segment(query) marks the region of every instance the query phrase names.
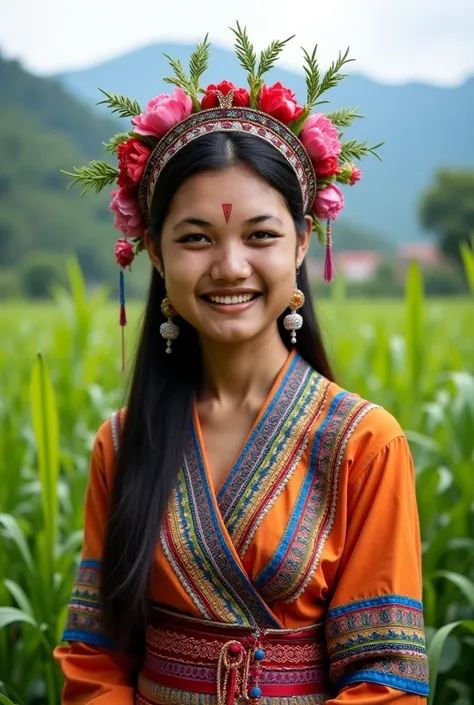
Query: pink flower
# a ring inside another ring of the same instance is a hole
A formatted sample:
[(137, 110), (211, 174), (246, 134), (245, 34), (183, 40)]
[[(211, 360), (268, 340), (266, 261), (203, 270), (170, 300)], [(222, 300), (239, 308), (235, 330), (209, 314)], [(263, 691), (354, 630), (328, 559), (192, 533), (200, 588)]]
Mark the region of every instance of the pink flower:
[(124, 236), (129, 238), (142, 237), (146, 227), (140, 211), (136, 194), (131, 188), (121, 188), (120, 190), (111, 192), (113, 198), (109, 209), (115, 214), (114, 222), (114, 226), (123, 233)]
[(248, 91), (243, 88), (237, 88), (237, 86), (231, 82), (226, 81), (222, 81), (219, 85), (211, 84), (207, 87), (206, 93), (202, 99), (201, 103), (202, 109), (209, 109), (218, 107), (218, 100), (217, 91), (221, 92), (223, 96), (227, 96), (230, 91), (234, 90), (232, 105), (238, 107), (249, 107), (250, 96)]
[(135, 255), (133, 247), (127, 240), (123, 239), (118, 239), (114, 247), (116, 262), (123, 268), (130, 266), (133, 260)]
[(118, 179), (118, 185), (121, 187), (131, 187), (139, 183), (145, 167), (152, 150), (142, 142), (140, 140), (131, 138), (124, 143), (120, 144), (117, 151), (120, 173)]
[(336, 185), (331, 184), (317, 193), (313, 209), (318, 218), (335, 220), (344, 206), (344, 198), (342, 193)]
[(132, 123), (135, 127), (135, 132), (145, 136), (152, 136), (159, 139), (170, 129), (187, 117), (192, 113), (192, 100), (182, 89), (177, 87), (173, 95), (165, 94), (161, 94), (153, 99), (149, 102), (144, 113), (132, 119)]
[(352, 172), (349, 178), (349, 184), (352, 186), (360, 180), (362, 172), (362, 170), (358, 168), (357, 169), (355, 165), (352, 165)]
[(287, 124), (299, 118), (304, 111), (304, 108), (297, 106), (295, 94), (291, 90), (286, 88), (279, 82), (270, 87), (263, 85), (261, 89), (258, 106), (261, 111), (267, 113), (281, 122)]
[(331, 157), (339, 157), (341, 150), (341, 146), (337, 130), (331, 121), (324, 114), (316, 113), (308, 117), (305, 123), (301, 135), (301, 139), (313, 162), (316, 173), (318, 173), (318, 163)]

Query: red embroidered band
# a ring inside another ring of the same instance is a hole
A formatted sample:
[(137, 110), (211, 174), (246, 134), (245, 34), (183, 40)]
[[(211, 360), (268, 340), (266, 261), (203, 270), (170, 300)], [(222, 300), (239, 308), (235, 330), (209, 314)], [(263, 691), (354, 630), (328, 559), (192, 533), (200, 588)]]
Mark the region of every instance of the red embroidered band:
[(245, 705), (261, 703), (276, 705), (288, 697), (297, 705), (317, 705), (324, 703), (328, 696), (326, 649), (324, 645), (324, 625), (298, 630), (254, 630), (248, 627), (211, 623), (181, 616), (160, 610), (154, 610), (147, 632), (145, 660), (138, 681), (136, 702), (140, 705), (193, 703), (225, 705)]

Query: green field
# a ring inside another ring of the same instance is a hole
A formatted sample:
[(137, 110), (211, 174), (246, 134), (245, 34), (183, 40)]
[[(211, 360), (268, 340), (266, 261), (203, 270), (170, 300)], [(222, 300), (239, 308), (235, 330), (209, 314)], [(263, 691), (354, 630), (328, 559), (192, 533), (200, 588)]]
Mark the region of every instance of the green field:
[[(126, 380), (120, 369), (120, 335), (117, 305), (106, 302), (102, 291), (87, 298), (79, 270), (70, 265), (71, 292), (57, 292), (55, 303), (35, 304), (22, 302), (3, 304), (0, 313), (0, 555), (0, 690), (15, 703), (58, 705), (61, 681), (50, 654), (60, 636), (81, 540), (83, 501), (89, 454), (94, 434), (103, 419), (123, 403)], [(417, 470), (417, 490), (423, 541), (424, 597), (432, 683), (431, 704), (468, 705), (474, 701), (472, 666), (474, 662), (474, 299), (423, 300), (421, 277), (415, 268), (410, 273), (405, 301), (351, 301), (346, 298), (342, 281), (334, 287), (332, 298), (317, 303), (318, 315), (340, 384), (389, 409), (398, 419), (409, 437)], [(127, 351), (130, 359), (142, 309), (140, 302), (128, 305)]]

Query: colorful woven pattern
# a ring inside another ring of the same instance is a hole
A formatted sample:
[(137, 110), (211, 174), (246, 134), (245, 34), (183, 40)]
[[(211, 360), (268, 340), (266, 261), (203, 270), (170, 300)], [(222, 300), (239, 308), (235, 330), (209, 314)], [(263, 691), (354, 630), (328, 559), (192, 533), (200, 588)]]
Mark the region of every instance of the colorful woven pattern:
[(429, 678), (427, 657), (425, 647), (422, 606), (420, 602), (406, 597), (394, 595), (387, 595), (382, 597), (358, 601), (329, 610), (327, 619), (326, 634), (330, 659), (330, 671), (331, 679), (338, 689), (350, 684), (364, 681), (382, 684), (424, 696), (428, 695)]
[(162, 170), (170, 159), (185, 146), (202, 135), (214, 132), (239, 132), (250, 134), (271, 144), (283, 154), (294, 170), (301, 187), (305, 212), (311, 207), (316, 195), (316, 178), (311, 160), (300, 139), (296, 137), (286, 125), (259, 110), (237, 108), (227, 109), (216, 108), (192, 114), (169, 131), (155, 149), (147, 164), (139, 191), (139, 200), (142, 213), (148, 216), (155, 187)]
[(100, 646), (112, 647), (111, 643), (102, 630), (101, 621), (101, 613), (99, 597), (100, 571), (100, 562), (93, 560), (83, 560), (80, 565), (76, 577), (72, 594), (69, 605), (65, 630), (62, 639), (64, 641), (79, 641)]
[(288, 522), (286, 530), (274, 555), (257, 577), (255, 584), (262, 596), (269, 602), (283, 601), (292, 603), (304, 591), (316, 569), (326, 541), (333, 523), (338, 493), (339, 472), (348, 440), (361, 420), (374, 406), (354, 395), (341, 391), (334, 399), (324, 420), (314, 435), (306, 476)]
[(154, 610), (147, 636), (147, 650), (144, 664), (139, 676), (136, 701), (142, 705), (172, 705), (218, 705), (221, 701), (241, 703), (248, 702), (257, 689), (259, 705), (278, 705), (290, 697), (292, 705), (320, 705), (328, 699), (326, 675), (327, 671), (323, 625), (297, 630), (269, 630), (262, 632), (234, 626), (203, 622), (171, 614), (160, 610)]

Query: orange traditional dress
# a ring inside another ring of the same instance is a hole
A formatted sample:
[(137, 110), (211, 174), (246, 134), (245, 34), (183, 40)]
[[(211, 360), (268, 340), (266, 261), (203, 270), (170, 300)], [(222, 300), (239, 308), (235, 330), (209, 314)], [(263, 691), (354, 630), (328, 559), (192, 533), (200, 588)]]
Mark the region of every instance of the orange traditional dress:
[(83, 554), (70, 604), (63, 645), (54, 652), (66, 678), (63, 699), (64, 705), (182, 705), (246, 705), (330, 705), (338, 703), (424, 705), (429, 690), (421, 597), (420, 541), (412, 458), (401, 427), (388, 412), (344, 390), (317, 373), (294, 351), (281, 371), (235, 463), (222, 487), (213, 487), (197, 412), (158, 543), (150, 593), (151, 612), (144, 659), (116, 650), (101, 628), (99, 593), (101, 559), (120, 433), (120, 414), (115, 414), (98, 432), (93, 452), (86, 502)]

